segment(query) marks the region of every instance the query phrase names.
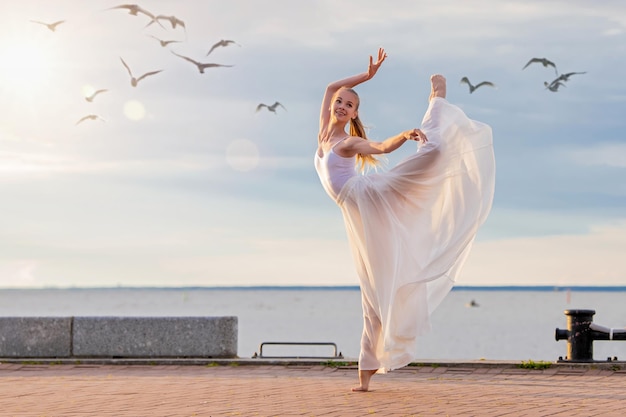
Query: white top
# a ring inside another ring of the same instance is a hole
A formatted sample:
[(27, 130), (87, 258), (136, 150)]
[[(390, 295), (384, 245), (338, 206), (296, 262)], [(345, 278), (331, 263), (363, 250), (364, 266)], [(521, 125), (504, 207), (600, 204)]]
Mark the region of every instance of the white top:
[(320, 157), (317, 150), (314, 159), (315, 167), (323, 187), (328, 194), (333, 200), (337, 201), (337, 196), (347, 181), (357, 174), (355, 167), (355, 157), (342, 157), (334, 152), (334, 147), (346, 139), (343, 139), (335, 144), (330, 150)]

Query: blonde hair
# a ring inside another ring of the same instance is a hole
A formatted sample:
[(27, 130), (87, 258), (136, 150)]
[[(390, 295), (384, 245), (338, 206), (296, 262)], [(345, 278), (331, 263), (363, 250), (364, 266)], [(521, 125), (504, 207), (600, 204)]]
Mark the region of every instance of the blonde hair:
[[(350, 120), (349, 133), (352, 136), (356, 136), (368, 140), (366, 133), (365, 127), (360, 119), (358, 116)], [(374, 167), (378, 165), (379, 161), (371, 154), (357, 154), (356, 162), (359, 167), (359, 171), (363, 172), (366, 167), (370, 166)], [(356, 91), (351, 88), (345, 87), (341, 87), (346, 91), (350, 92), (355, 95), (357, 99), (356, 106), (356, 110), (358, 110), (360, 102), (359, 96)]]

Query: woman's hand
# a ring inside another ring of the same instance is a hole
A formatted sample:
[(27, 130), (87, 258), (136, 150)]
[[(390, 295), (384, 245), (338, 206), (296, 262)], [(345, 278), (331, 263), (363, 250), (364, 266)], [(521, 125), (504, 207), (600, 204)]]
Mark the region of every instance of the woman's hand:
[(403, 136), (406, 138), (404, 139), (418, 141), (422, 143), (426, 143), (428, 141), (427, 137), (424, 132), (419, 129), (415, 128), (417, 129), (406, 130), (408, 131), (403, 132)]
[(387, 55), (383, 48), (379, 48), (378, 53), (378, 57), (376, 63), (373, 62), (373, 58), (370, 54), (369, 61), (369, 63), (367, 75), (369, 79), (373, 78), (376, 73), (384, 60), (387, 56)]
[(383, 48), (379, 48), (377, 59), (375, 63), (372, 56), (369, 57), (369, 64), (367, 72), (361, 72), (353, 76), (330, 83), (326, 88), (320, 110), (320, 132), (326, 132), (328, 128), (331, 119), (330, 112), (331, 102), (336, 92), (342, 87), (353, 88), (353, 87), (371, 79), (376, 73), (387, 56)]

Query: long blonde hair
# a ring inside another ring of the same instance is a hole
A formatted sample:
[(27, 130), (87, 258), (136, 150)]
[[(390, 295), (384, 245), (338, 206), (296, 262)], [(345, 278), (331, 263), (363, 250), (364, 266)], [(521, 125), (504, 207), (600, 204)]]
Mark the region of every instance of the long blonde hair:
[[(365, 127), (360, 119), (358, 116), (350, 120), (349, 133), (352, 136), (356, 136), (368, 140), (366, 133)], [(357, 154), (356, 161), (359, 167), (359, 171), (363, 172), (367, 166), (376, 166), (380, 163), (373, 155), (369, 154)], [(357, 93), (351, 88), (345, 87), (341, 87), (345, 90), (355, 95), (357, 99), (356, 110), (358, 110), (360, 103), (360, 99)]]

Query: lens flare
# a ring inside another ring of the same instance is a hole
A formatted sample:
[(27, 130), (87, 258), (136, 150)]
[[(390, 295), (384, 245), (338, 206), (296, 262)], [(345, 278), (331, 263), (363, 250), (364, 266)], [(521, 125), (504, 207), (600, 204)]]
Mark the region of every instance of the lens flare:
[(226, 159), (229, 165), (235, 170), (245, 172), (255, 169), (259, 164), (260, 160), (259, 151), (257, 145), (251, 141), (246, 139), (238, 139), (232, 141), (226, 149)]

